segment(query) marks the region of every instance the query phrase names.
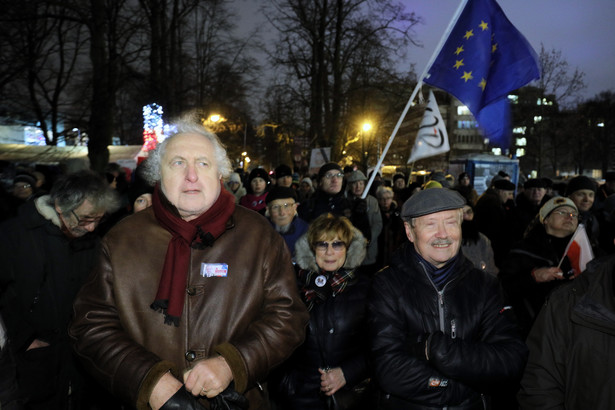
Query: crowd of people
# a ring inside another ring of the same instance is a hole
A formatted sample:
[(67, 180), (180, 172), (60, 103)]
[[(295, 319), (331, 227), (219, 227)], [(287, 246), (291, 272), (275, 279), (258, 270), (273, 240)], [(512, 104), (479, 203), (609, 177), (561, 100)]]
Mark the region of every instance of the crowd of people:
[[(614, 376), (610, 350), (615, 340), (615, 172), (608, 172), (602, 185), (587, 176), (576, 176), (559, 187), (548, 179), (532, 178), (517, 186), (503, 170), (497, 174), (479, 197), (467, 172), (455, 177), (436, 171), (421, 185), (399, 171), (389, 180), (378, 174), (366, 194), (370, 171), (328, 162), (312, 175), (302, 175), (284, 163), (272, 169), (233, 170), (222, 142), (189, 114), (176, 121), (176, 131), (132, 172), (110, 163), (103, 176), (88, 170), (47, 175), (34, 169), (19, 169), (0, 201), (0, 409), (268, 409), (287, 410), (594, 408), (615, 408), (615, 397), (607, 386)], [(595, 257), (584, 270), (579, 269), (579, 254), (566, 252), (581, 223)]]

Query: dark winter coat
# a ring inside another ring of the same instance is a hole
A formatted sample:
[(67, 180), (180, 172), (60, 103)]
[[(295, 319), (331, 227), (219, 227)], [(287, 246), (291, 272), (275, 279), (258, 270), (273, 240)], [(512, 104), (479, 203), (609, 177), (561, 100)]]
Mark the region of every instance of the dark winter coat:
[[(320, 375), (318, 368), (341, 368), (347, 383), (343, 389), (349, 389), (368, 377), (367, 354), (368, 350), (365, 324), (367, 311), (366, 306), (369, 281), (356, 267), (360, 265), (365, 256), (365, 240), (355, 228), (355, 237), (348, 249), (346, 263), (339, 271), (345, 272), (354, 271), (354, 276), (348, 282), (343, 292), (328, 296), (326, 300), (314, 303), (310, 316), (305, 342), (297, 350), (279, 373), (276, 387), (279, 404), (285, 410), (309, 410), (328, 409), (325, 396), (320, 391)], [(316, 272), (320, 270), (316, 264), (314, 255), (308, 244), (305, 234), (296, 244), (296, 253), (298, 276), (298, 284), (300, 289), (306, 285), (302, 280), (307, 272)], [(321, 274), (330, 275), (331, 273), (321, 272)]]
[[(546, 233), (543, 225), (536, 225), (528, 234), (525, 239), (517, 243), (510, 252), (499, 272), (499, 276), (507, 301), (512, 305), (524, 337), (528, 334), (531, 327), (547, 296), (552, 290), (562, 284), (565, 280), (556, 280), (548, 282), (538, 283), (532, 277), (532, 270), (537, 268), (558, 266), (567, 245), (572, 235), (564, 238), (557, 238)], [(561, 265), (562, 272), (570, 272), (571, 266), (566, 256)]]
[(509, 209), (504, 206), (495, 190), (489, 189), (482, 195), (479, 198), (474, 209), (475, 216), (474, 221), (479, 231), (486, 235), (491, 242), (494, 254), (495, 264), (501, 269), (501, 265), (509, 250), (513, 242), (513, 236), (515, 231), (512, 216), (513, 210)]
[[(100, 238), (94, 234), (88, 234), (80, 238), (70, 239), (61, 232), (59, 218), (52, 206), (46, 204), (47, 197), (42, 197), (34, 201), (28, 201), (20, 209), (17, 217), (4, 222), (0, 228), (0, 313), (5, 322), (17, 364), (18, 375), (22, 382), (21, 387), (26, 389), (34, 383), (39, 383), (32, 392), (25, 393), (31, 397), (68, 391), (68, 380), (76, 377), (67, 331), (71, 317), (74, 298), (93, 266)], [(25, 352), (35, 338), (47, 342), (50, 346)]]
[(571, 283), (561, 287), (551, 294), (538, 317), (527, 341), (530, 351), (529, 359), (521, 384), (522, 388), (518, 396), (519, 403), (522, 409), (586, 409), (609, 410), (615, 408), (615, 359), (613, 353), (615, 349), (615, 256), (611, 256), (600, 263), (590, 264), (589, 269)]
[[(380, 404), (385, 409), (426, 409), (459, 406), (466, 408), (483, 408), (481, 395), (520, 376), (528, 351), (518, 335), (514, 324), (502, 313), (503, 305), (497, 280), (487, 273), (477, 269), (463, 256), (448, 282), (438, 291), (426, 269), (414, 259), (409, 241), (395, 254), (390, 266), (377, 274), (373, 280), (372, 293), (369, 300), (369, 321), (371, 345), (371, 357), (377, 382), (382, 392)], [(425, 359), (425, 345), (430, 359)]]

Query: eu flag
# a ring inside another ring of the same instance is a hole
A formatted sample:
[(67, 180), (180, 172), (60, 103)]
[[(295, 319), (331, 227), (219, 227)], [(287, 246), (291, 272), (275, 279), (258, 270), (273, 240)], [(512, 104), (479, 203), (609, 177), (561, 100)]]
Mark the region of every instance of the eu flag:
[(492, 144), (507, 149), (510, 138), (510, 129), (509, 108), (507, 94), (538, 78), (540, 74), (537, 55), (525, 37), (513, 26), (495, 0), (468, 0), (449, 36), (428, 72), (424, 82), (447, 91), (467, 106)]

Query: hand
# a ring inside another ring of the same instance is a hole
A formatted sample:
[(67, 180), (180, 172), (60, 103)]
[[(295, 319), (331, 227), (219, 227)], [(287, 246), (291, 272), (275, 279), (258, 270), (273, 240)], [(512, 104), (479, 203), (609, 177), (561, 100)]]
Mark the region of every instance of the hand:
[(563, 275), (561, 269), (557, 267), (545, 267), (541, 268), (537, 268), (532, 271), (532, 276), (537, 283), (542, 283), (552, 281), (558, 279), (562, 279)]
[(354, 200), (353, 209), (353, 213), (358, 214), (366, 213), (367, 211), (367, 201), (364, 199), (359, 198)]
[(149, 399), (149, 403), (153, 410), (158, 410), (174, 396), (182, 387), (182, 383), (174, 377), (172, 376), (170, 372), (166, 372), (161, 378), (154, 387)]
[(339, 367), (338, 367), (327, 370), (320, 368), (318, 369), (321, 375), (321, 391), (325, 393), (325, 395), (330, 396), (332, 395), (345, 385), (346, 385), (346, 381), (342, 369)]
[(49, 343), (46, 342), (38, 339), (35, 339), (29, 346), (26, 350), (27, 351), (34, 349), (36, 349), (49, 346)]
[(183, 376), (186, 389), (196, 396), (202, 395), (211, 398), (216, 396), (227, 388), (233, 378), (232, 372), (225, 359), (221, 355), (216, 357), (207, 359), (197, 362), (194, 367), (185, 372)]

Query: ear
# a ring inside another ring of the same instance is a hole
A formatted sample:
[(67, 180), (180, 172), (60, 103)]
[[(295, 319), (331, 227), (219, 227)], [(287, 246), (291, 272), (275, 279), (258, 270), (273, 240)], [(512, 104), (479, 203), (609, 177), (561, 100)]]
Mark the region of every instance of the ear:
[(407, 238), (411, 241), (410, 242), (414, 243), (415, 239), (415, 235), (413, 229), (410, 224), (409, 222), (404, 222), (404, 226)]

